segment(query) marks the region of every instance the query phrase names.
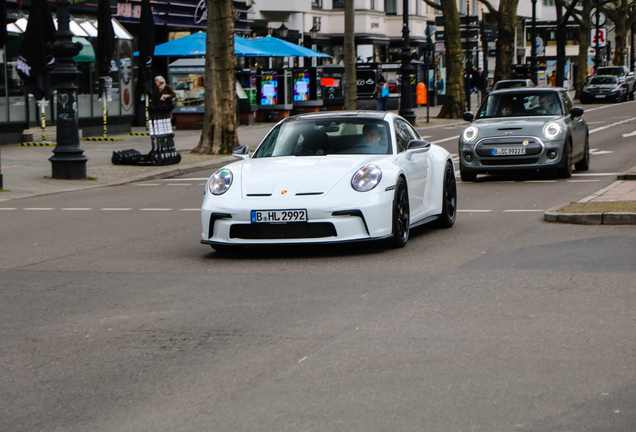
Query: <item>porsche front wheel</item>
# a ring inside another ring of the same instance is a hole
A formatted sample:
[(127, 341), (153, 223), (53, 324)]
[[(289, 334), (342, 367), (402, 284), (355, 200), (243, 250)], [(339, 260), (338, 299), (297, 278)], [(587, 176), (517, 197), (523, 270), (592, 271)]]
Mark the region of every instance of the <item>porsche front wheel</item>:
[(405, 247), (409, 237), (410, 213), (408, 191), (406, 183), (403, 177), (399, 177), (396, 186), (392, 209), (393, 216), (392, 221), (392, 227), (393, 235), (390, 240), (391, 246), (398, 248)]
[(445, 170), (443, 190), (442, 194), (443, 198), (443, 203), (442, 212), (436, 222), (437, 226), (441, 228), (450, 228), (455, 223), (457, 207), (457, 189), (454, 169), (451, 162), (447, 162)]

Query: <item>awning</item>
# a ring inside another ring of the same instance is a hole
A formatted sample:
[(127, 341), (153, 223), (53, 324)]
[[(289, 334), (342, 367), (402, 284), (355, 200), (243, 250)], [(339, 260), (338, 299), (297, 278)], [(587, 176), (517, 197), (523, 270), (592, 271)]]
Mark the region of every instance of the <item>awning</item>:
[(253, 45), (259, 48), (272, 53), (277, 56), (284, 57), (325, 57), (329, 58), (332, 56), (316, 51), (270, 36), (266, 36), (251, 41)]
[[(175, 57), (201, 57), (205, 56), (206, 50), (206, 33), (202, 32), (198, 32), (155, 46), (154, 56)], [(240, 57), (271, 57), (273, 54), (265, 50), (253, 46), (253, 41), (237, 35), (235, 35), (234, 40), (235, 56)], [(134, 56), (138, 56), (138, 52), (134, 52)]]
[(74, 57), (74, 62), (83, 62), (88, 63), (95, 62), (96, 58), (94, 49), (91, 43), (87, 39), (83, 37), (73, 36), (72, 39), (73, 42), (80, 42), (82, 45), (82, 49), (78, 55)]

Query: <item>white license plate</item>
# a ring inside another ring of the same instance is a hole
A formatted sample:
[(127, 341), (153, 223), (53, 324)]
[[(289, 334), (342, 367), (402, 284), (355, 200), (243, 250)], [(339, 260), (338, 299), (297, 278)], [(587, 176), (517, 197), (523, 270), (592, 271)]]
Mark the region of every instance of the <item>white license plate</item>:
[(526, 153), (526, 148), (524, 147), (516, 147), (512, 148), (492, 148), (491, 151), (491, 155), (493, 156), (512, 155), (525, 155)]
[(307, 211), (304, 209), (293, 209), (291, 210), (267, 210), (261, 211), (255, 210), (251, 211), (251, 223), (276, 223), (283, 224), (289, 222), (307, 222)]
[(605, 95), (595, 95), (595, 98), (604, 98), (607, 96)]

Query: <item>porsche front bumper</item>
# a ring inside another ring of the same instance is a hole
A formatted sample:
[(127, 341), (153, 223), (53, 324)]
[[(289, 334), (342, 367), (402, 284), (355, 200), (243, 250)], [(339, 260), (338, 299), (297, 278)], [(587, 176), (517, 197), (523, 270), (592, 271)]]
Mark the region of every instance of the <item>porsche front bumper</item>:
[[(392, 190), (374, 192), (356, 193), (352, 200), (351, 194), (334, 197), (328, 195), (284, 198), (264, 197), (253, 197), (230, 199), (206, 195), (201, 210), (202, 234), (201, 242), (205, 244), (232, 245), (279, 244), (328, 243), (360, 241), (382, 239), (390, 236), (392, 232), (392, 207), (394, 194)], [(290, 209), (307, 209), (307, 222), (267, 223), (251, 223), (251, 212), (255, 210), (263, 211), (284, 210)]]

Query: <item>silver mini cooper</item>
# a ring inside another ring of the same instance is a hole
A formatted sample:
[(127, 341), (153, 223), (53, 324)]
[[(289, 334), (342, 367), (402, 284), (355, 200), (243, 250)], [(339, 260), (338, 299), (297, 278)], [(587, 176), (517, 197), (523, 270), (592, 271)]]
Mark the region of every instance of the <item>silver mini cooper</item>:
[(579, 171), (589, 170), (589, 130), (583, 115), (584, 109), (575, 106), (565, 89), (559, 88), (522, 88), (493, 92), (482, 103), (476, 116), (471, 112), (464, 113), (463, 119), (472, 123), (460, 134), (459, 143), (460, 172), (462, 181), (474, 181), (479, 173), (506, 171), (547, 169), (555, 171), (560, 178), (569, 178), (572, 173), (572, 164)]

